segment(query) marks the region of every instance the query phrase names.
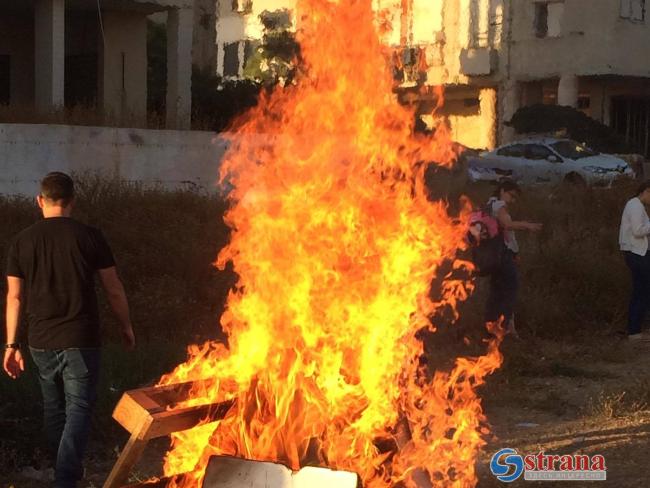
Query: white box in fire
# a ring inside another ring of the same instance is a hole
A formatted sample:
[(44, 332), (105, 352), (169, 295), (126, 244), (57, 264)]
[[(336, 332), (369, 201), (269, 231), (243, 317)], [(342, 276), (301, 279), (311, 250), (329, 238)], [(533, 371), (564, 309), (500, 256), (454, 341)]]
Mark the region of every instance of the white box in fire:
[(356, 473), (332, 470), (325, 468), (307, 466), (296, 472), (292, 471), (283, 465), (269, 462), (252, 461), (228, 456), (213, 456), (209, 461), (202, 488), (342, 488), (356, 488), (360, 486), (360, 481)]

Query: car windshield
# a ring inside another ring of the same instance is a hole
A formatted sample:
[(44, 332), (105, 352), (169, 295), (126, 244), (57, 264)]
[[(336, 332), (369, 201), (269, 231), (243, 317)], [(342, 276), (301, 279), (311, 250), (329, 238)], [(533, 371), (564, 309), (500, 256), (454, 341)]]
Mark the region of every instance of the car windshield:
[(575, 160), (583, 158), (597, 155), (598, 153), (583, 145), (571, 140), (562, 140), (549, 145), (558, 153), (562, 156), (562, 157)]

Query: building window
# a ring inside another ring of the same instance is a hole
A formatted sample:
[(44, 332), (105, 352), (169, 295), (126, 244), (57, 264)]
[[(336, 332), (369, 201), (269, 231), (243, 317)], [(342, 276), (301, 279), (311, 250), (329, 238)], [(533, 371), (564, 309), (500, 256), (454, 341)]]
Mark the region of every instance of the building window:
[(232, 11), (237, 12), (241, 14), (248, 14), (252, 13), (252, 0), (232, 0)]
[(239, 77), (239, 68), (240, 64), (239, 53), (239, 42), (232, 42), (224, 45), (224, 53), (223, 76), (226, 77)]
[(621, 0), (620, 5), (620, 17), (626, 19), (634, 21), (645, 21), (645, 0)]
[(650, 98), (639, 98), (631, 96), (611, 97), (610, 126), (637, 152), (644, 155), (648, 158), (650, 157)]
[(11, 57), (8, 55), (0, 55), (0, 105), (9, 105), (11, 96), (10, 90), (11, 86)]
[[(65, 75), (64, 79), (65, 83), (64, 94), (65, 92), (65, 103), (66, 107), (84, 106), (88, 107), (95, 105), (97, 100), (98, 78), (98, 58), (95, 53), (85, 54), (69, 55), (65, 57)], [(122, 83), (124, 83), (124, 73), (122, 73)]]
[(534, 23), (535, 35), (540, 38), (553, 37), (559, 37), (561, 34), (561, 25), (564, 12), (564, 2), (535, 2), (535, 12)]

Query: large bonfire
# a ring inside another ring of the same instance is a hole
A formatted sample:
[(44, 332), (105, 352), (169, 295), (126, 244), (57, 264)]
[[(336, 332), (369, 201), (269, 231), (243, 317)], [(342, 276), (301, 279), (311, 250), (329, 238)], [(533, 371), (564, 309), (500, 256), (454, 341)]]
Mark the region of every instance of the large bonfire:
[(209, 456), (221, 454), (281, 462), (297, 470), (307, 458), (324, 466), (359, 473), (365, 487), (413, 486), (427, 479), (434, 486), (467, 487), (476, 485), (475, 462), (483, 442), (484, 419), (475, 389), (500, 362), (496, 341), (489, 343), (486, 356), (457, 359), (452, 370), (428, 375), (422, 369), (423, 344), (415, 337), (420, 329), (436, 330), (429, 319), (436, 310), (464, 298), (469, 285), (447, 278), (441, 297), (430, 298), (431, 283), (443, 261), (453, 260), (463, 240), (464, 228), (448, 216), (444, 203), (429, 201), (424, 183), (425, 160), (452, 165), (455, 152), (443, 126), (428, 138), (413, 136), (414, 111), (397, 103), (386, 53), (370, 0), (298, 0), (298, 32), (303, 68), (296, 86), (275, 90), (236, 123), (231, 146), (224, 159), (221, 176), (234, 186), (226, 219), (232, 230), (231, 242), (221, 252), (216, 263), (220, 268), (232, 261), (239, 282), (230, 294), (221, 322), (229, 345), (211, 343), (190, 348), (190, 359), (161, 381), (165, 383), (212, 379), (192, 393), (191, 404), (235, 399), (234, 406), (223, 420), (173, 435), (173, 447), (166, 457), (165, 475), (193, 472), (183, 485), (199, 487)]

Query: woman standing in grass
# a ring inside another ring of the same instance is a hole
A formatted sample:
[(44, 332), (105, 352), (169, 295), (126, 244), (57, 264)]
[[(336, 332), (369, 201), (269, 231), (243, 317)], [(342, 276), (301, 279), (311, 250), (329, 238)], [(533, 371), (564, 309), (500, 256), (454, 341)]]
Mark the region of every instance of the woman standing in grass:
[(517, 336), (514, 320), (514, 308), (516, 303), (518, 288), (518, 275), (516, 262), (519, 251), (519, 247), (515, 233), (516, 229), (536, 232), (542, 230), (542, 224), (523, 221), (513, 221), (509, 209), (521, 194), (521, 189), (516, 183), (510, 180), (502, 180), (498, 185), (493, 196), (487, 201), (487, 207), (492, 216), (498, 221), (500, 230), (504, 240), (506, 248), (499, 270), (490, 276), (490, 289), (486, 309), (486, 322), (494, 322), (502, 318), (506, 327), (506, 332)]
[(642, 340), (641, 327), (647, 311), (650, 296), (650, 256), (648, 252), (648, 237), (650, 233), (650, 219), (644, 206), (650, 204), (650, 179), (640, 185), (635, 196), (627, 202), (622, 215), (619, 236), (619, 245), (631, 274), (632, 282), (632, 291), (629, 305), (628, 318), (628, 339), (633, 340)]

